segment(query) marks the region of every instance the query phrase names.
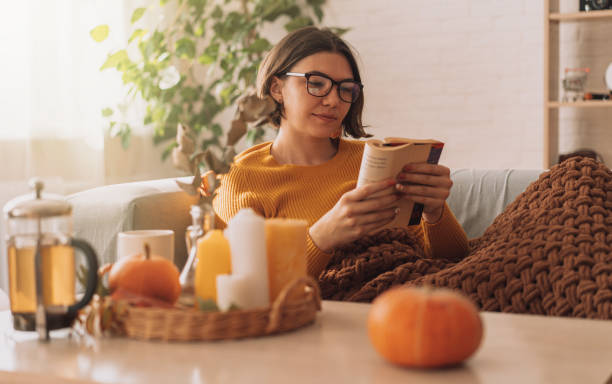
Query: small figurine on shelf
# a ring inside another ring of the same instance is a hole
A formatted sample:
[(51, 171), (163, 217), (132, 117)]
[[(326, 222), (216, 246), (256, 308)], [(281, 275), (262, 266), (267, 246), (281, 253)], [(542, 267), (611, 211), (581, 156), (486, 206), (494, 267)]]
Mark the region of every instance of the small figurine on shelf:
[(584, 100), (584, 88), (590, 68), (565, 68), (565, 75), (562, 81), (563, 88), (564, 94), (563, 92), (562, 102), (577, 101)]

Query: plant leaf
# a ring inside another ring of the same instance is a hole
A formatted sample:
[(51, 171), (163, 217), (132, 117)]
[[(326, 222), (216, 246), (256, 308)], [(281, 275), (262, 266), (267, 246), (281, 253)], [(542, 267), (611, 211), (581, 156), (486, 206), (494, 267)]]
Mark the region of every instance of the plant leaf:
[(314, 6), (313, 9), (318, 21), (321, 22), (323, 18), (323, 11), (321, 7), (319, 6)]
[(211, 128), (212, 133), (216, 136), (221, 136), (223, 133), (223, 129), (220, 124), (215, 123), (215, 124), (212, 125)]
[(314, 24), (313, 20), (309, 17), (305, 16), (300, 16), (293, 19), (289, 22), (284, 25), (285, 29), (289, 32), (293, 31), (306, 26), (313, 25), (315, 25)]
[(227, 145), (233, 146), (244, 136), (247, 131), (247, 124), (242, 120), (236, 119), (231, 122), (231, 127), (227, 135)]
[(189, 0), (189, 4), (196, 9), (194, 9), (194, 10), (196, 14), (200, 15), (202, 14), (205, 7), (206, 7), (207, 1), (208, 0)]
[(265, 132), (261, 127), (256, 127), (256, 128), (248, 130), (246, 139), (247, 141), (247, 145), (252, 146), (260, 141), (263, 136)]
[(179, 147), (172, 148), (172, 161), (174, 166), (179, 169), (187, 172), (192, 174), (193, 170), (192, 163), (189, 158), (188, 154), (181, 151)]
[(113, 110), (112, 109), (107, 107), (107, 108), (102, 109), (102, 116), (104, 117), (108, 117), (112, 115), (113, 114)]
[(257, 66), (253, 65), (249, 66), (241, 69), (239, 73), (239, 78), (244, 80), (246, 86), (249, 86), (254, 84), (256, 78), (257, 72)]
[(216, 5), (216, 6), (211, 14), (211, 17), (215, 19), (219, 19), (223, 16), (223, 12), (220, 6), (218, 5)]
[(126, 50), (125, 49), (117, 51), (113, 54), (108, 56), (106, 62), (101, 66), (100, 70), (103, 70), (109, 68), (116, 68), (122, 63), (127, 60), (129, 61), (129, 58)]
[(184, 183), (178, 180), (175, 180), (176, 184), (184, 191), (190, 195), (195, 196), (193, 195), (198, 195), (199, 193), (196, 187), (195, 187), (190, 183)]
[(194, 152), (195, 148), (195, 144), (194, 140), (190, 137), (189, 132), (190, 134), (190, 129), (182, 124), (180, 122), (177, 126), (177, 133), (176, 140), (178, 145), (178, 149), (182, 152), (189, 156)]
[(171, 143), (167, 145), (162, 154), (162, 160), (164, 161), (170, 156), (173, 149), (179, 145), (175, 142), (171, 142)]
[(109, 33), (109, 26), (107, 25), (99, 25), (95, 27), (90, 31), (90, 33), (91, 37), (97, 42), (101, 42), (105, 40), (108, 37)]
[(203, 160), (206, 164), (208, 169), (213, 171), (217, 174), (224, 174), (228, 172), (230, 166), (215, 156), (209, 148), (204, 153)]
[(134, 39), (139, 38), (141, 38), (145, 36), (147, 32), (147, 30), (139, 28), (135, 30), (134, 30), (132, 34), (128, 40), (128, 43), (131, 43)]
[(124, 150), (127, 150), (129, 146), (131, 137), (131, 127), (127, 124), (124, 123), (120, 132), (121, 143)]
[(268, 116), (276, 109), (276, 105), (272, 98), (268, 96), (264, 99), (260, 99), (254, 91), (244, 94), (237, 102), (241, 119), (247, 122), (253, 122)]
[(351, 28), (345, 28), (331, 27), (330, 30), (339, 36), (341, 36), (345, 34), (347, 32), (351, 30)]
[(260, 53), (268, 50), (272, 47), (270, 43), (267, 39), (263, 38), (258, 38), (247, 48), (248, 52), (253, 53)]
[(194, 31), (194, 35), (197, 37), (203, 37), (204, 33), (204, 23), (200, 24), (202, 25), (198, 25)]
[(131, 24), (133, 24), (139, 20), (143, 15), (146, 9), (147, 8), (138, 8), (133, 11), (131, 18)]
[(307, 0), (307, 3), (313, 7), (320, 6), (324, 5), (324, 4), (326, 0)]
[(200, 64), (207, 65), (214, 63), (216, 60), (217, 59), (205, 53), (203, 53), (203, 54), (199, 56), (198, 61)]
[(197, 297), (197, 301), (199, 310), (206, 312), (216, 311), (220, 311), (216, 304), (214, 300), (210, 299), (205, 300), (199, 297)]
[(189, 59), (193, 59), (195, 55), (196, 49), (194, 41), (185, 37), (178, 40), (175, 44), (175, 54), (180, 58)]

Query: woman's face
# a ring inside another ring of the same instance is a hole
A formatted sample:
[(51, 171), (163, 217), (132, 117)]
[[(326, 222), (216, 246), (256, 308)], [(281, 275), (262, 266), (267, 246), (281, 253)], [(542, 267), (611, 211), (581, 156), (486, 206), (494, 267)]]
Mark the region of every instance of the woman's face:
[[(285, 76), (282, 80), (275, 79), (276, 85), (272, 89), (272, 95), (277, 101), (281, 98), (284, 109), (284, 116), (281, 120), (281, 129), (286, 129), (292, 132), (317, 138), (328, 138), (341, 130), (342, 122), (350, 108), (351, 104), (341, 100), (338, 95), (337, 85), (333, 85), (331, 91), (325, 97), (317, 97), (309, 94), (306, 85), (308, 80), (304, 77)], [(289, 72), (300, 73), (318, 72), (327, 76), (336, 81), (353, 79), (352, 71), (349, 62), (342, 54), (329, 52), (319, 52), (301, 60), (292, 67)]]

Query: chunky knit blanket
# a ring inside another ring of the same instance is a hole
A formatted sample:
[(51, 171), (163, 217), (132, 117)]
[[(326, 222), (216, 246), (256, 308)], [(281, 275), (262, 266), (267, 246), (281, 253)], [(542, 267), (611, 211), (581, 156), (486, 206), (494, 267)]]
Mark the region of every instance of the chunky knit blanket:
[(386, 230), (360, 240), (335, 252), (326, 270), (321, 273), (319, 281), (323, 297), (327, 299), (368, 302), (392, 286), (403, 284), (415, 286), (427, 285), (458, 290), (470, 297), (482, 310), (606, 319), (612, 319), (612, 171), (603, 164), (589, 158), (575, 157), (565, 161), (543, 174), (500, 214), (480, 238), (470, 240), (470, 254), (461, 260), (427, 258), (416, 240), (403, 229)]

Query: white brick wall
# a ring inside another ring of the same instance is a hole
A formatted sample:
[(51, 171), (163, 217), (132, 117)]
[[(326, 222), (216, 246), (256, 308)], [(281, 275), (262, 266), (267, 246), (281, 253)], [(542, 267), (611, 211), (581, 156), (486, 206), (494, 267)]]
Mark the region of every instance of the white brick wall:
[[(380, 1), (358, 0), (328, 0), (325, 24), (352, 27), (345, 37), (360, 53), (366, 94), (365, 122), (372, 126), (371, 132), (378, 137), (398, 135), (411, 137), (436, 138), (446, 141), (447, 145), (441, 161), (452, 168), (471, 167), (504, 168), (538, 168), (542, 167), (543, 129), (543, 62), (544, 10), (542, 0), (392, 0)], [(587, 140), (584, 131), (577, 130), (578, 117), (562, 112), (560, 146), (563, 151), (573, 150), (575, 145), (593, 147), (612, 161), (612, 149), (607, 149), (605, 143), (612, 142), (604, 127), (611, 110), (588, 113), (596, 127)], [(607, 45), (607, 53), (599, 50), (612, 35), (608, 23), (592, 37), (593, 47), (587, 52), (600, 52), (597, 61), (612, 61), (611, 46)], [(572, 56), (574, 52), (567, 48), (580, 39), (586, 39), (583, 29), (566, 23), (570, 36), (562, 32), (562, 55)], [(567, 11), (576, 11), (578, 0), (572, 0), (561, 8)]]

